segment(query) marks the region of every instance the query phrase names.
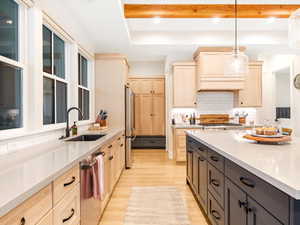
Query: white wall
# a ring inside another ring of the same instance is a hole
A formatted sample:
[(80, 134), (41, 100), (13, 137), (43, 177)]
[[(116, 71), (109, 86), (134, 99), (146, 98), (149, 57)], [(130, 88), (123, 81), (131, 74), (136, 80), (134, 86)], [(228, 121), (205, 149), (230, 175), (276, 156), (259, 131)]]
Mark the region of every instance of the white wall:
[(296, 75), (300, 73), (300, 56), (298, 55), (294, 58), (293, 63), (293, 65), (291, 73), (291, 118), (293, 125), (294, 133), (296, 136), (300, 136), (300, 125), (299, 127), (300, 119), (300, 100), (299, 102), (300, 96), (300, 90), (295, 88), (293, 84), (294, 79)]
[(166, 74), (164, 73), (165, 65), (163, 61), (146, 61), (148, 62), (142, 61), (132, 61), (128, 63), (130, 67), (129, 70), (129, 76), (160, 76)]
[(290, 76), (289, 72), (287, 73), (275, 73), (276, 85), (276, 107), (290, 107)]

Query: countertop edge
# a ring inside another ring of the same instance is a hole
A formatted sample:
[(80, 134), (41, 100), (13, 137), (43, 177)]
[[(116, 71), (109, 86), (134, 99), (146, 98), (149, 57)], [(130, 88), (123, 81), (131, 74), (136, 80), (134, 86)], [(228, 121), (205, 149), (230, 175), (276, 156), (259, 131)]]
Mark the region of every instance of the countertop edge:
[(248, 171), (255, 175), (261, 179), (267, 182), (296, 200), (300, 200), (300, 190), (297, 190), (282, 182), (265, 173), (258, 169), (238, 159), (216, 147), (204, 141), (196, 136), (191, 132), (186, 130), (186, 134), (190, 136), (198, 141), (203, 144), (211, 148), (215, 151), (243, 168)]
[(92, 153), (98, 149), (102, 147), (114, 138), (122, 133), (125, 129), (121, 128), (112, 131), (111, 136), (110, 138), (100, 143), (99, 144), (99, 145), (94, 147), (83, 155), (76, 159), (71, 162), (63, 168), (58, 171), (54, 172), (52, 175), (47, 177), (42, 181), (35, 185), (31, 188), (23, 193), (14, 198), (13, 200), (9, 201), (2, 206), (0, 208), (0, 217), (4, 216), (5, 215), (10, 211), (17, 207), (44, 188), (48, 185), (50, 184), (57, 178), (66, 172), (78, 163), (87, 156)]

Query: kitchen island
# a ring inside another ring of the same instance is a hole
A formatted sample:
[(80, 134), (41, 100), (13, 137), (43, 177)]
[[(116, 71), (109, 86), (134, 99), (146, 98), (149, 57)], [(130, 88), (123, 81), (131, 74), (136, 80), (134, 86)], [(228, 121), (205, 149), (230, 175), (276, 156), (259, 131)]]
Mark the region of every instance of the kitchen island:
[(231, 131), (217, 130), (203, 130), (199, 131), (187, 131), (187, 181), (201, 207), (206, 214), (210, 222), (214, 225), (278, 225), (282, 224), (289, 225), (296, 225), (300, 224), (300, 183), (298, 176), (300, 169), (300, 153), (299, 149), (300, 143), (300, 138), (294, 138), (292, 142), (288, 144), (276, 145), (264, 145), (243, 139), (242, 137), (245, 131), (235, 130)]

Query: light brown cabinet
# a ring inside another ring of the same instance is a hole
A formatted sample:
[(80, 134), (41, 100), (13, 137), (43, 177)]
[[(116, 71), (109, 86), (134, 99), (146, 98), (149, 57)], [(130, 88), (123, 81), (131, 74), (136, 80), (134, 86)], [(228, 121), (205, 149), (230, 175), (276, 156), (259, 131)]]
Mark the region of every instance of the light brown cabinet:
[(173, 130), (173, 141), (174, 157), (176, 162), (182, 162), (186, 161), (186, 155), (187, 157), (186, 150), (186, 131), (192, 130), (193, 129), (175, 128)]
[(41, 221), (36, 225), (54, 225), (53, 220), (53, 210), (51, 210), (46, 216), (41, 219)]
[(177, 63), (173, 64), (173, 107), (195, 107), (196, 103), (196, 68), (195, 63), (191, 62), (187, 63)]
[(131, 78), (127, 81), (135, 94), (135, 135), (165, 135), (165, 89), (164, 78)]
[(262, 105), (262, 62), (258, 61), (254, 62), (250, 62), (249, 65), (249, 71), (245, 78), (245, 88), (241, 90), (236, 93), (236, 100), (235, 105), (238, 107), (261, 107)]

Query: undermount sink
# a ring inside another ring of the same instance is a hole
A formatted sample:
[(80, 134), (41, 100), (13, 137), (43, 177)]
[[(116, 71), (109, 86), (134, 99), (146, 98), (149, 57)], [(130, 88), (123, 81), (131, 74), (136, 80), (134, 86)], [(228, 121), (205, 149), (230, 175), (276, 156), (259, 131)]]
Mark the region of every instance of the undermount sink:
[(95, 141), (105, 136), (105, 134), (101, 134), (103, 135), (81, 135), (74, 138), (72, 138), (65, 141)]

